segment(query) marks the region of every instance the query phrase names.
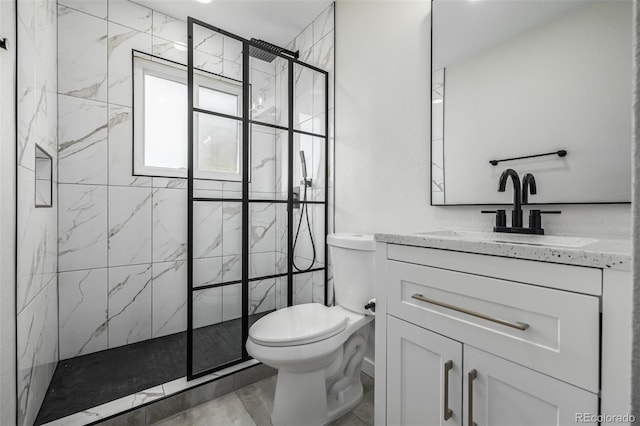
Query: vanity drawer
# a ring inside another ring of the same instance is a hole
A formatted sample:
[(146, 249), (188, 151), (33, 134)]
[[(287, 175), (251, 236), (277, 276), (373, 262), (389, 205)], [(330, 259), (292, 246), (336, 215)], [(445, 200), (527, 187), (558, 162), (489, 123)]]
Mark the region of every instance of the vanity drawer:
[(462, 342), (471, 345), (593, 392), (599, 392), (599, 299), (595, 297), (483, 276), (387, 260), (388, 273), (386, 285), (389, 314)]
[[(387, 259), (446, 269), (465, 272), (508, 280), (594, 295), (602, 295), (602, 269), (504, 257), (408, 246), (391, 244), (387, 244)], [(555, 256), (554, 248), (545, 248), (549, 259), (553, 260)]]

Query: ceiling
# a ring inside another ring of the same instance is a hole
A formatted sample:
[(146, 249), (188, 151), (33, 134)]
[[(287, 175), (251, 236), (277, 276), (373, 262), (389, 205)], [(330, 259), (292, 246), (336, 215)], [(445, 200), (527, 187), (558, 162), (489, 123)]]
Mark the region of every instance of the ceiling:
[(208, 4), (204, 4), (196, 0), (134, 0), (135, 2), (168, 15), (186, 21), (188, 15), (224, 30), (234, 33), (248, 39), (254, 37), (283, 47), (291, 41), (319, 15), (326, 8), (333, 2), (329, 0), (214, 0)]

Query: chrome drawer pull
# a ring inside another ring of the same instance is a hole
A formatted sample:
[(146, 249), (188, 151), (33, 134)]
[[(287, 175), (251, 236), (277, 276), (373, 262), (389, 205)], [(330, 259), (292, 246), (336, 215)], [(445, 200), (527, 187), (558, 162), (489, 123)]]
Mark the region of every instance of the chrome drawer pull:
[(446, 308), (480, 318), (486, 320), (523, 331), (529, 328), (529, 324), (521, 322), (512, 322), (496, 318), (474, 311), (452, 305), (424, 297), (422, 294), (413, 294), (411, 297), (417, 300)]
[(453, 413), (452, 409), (449, 408), (449, 371), (453, 368), (453, 364), (452, 360), (448, 360), (444, 365), (444, 421), (448, 421), (452, 417)]
[(468, 426), (477, 426), (473, 419), (473, 382), (477, 377), (477, 370), (473, 369), (468, 372)]

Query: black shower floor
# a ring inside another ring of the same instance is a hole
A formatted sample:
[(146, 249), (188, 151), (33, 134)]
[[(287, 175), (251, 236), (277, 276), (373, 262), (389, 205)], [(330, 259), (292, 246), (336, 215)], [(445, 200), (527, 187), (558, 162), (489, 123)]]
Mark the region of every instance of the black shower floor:
[[(175, 334), (140, 342), (60, 361), (57, 366), (35, 424), (40, 425), (144, 390), (186, 376), (187, 348), (187, 340), (186, 331)], [(215, 366), (224, 364), (240, 359), (243, 343), (241, 339), (241, 319), (236, 319), (194, 330), (193, 357), (194, 372), (202, 371)], [(268, 312), (248, 317), (250, 325)]]

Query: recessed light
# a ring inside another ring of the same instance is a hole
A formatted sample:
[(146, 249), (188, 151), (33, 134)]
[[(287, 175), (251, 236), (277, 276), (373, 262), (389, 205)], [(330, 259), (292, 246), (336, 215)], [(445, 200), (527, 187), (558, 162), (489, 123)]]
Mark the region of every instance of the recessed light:
[(214, 0), (196, 0), (197, 2), (205, 4), (211, 3)]
[(435, 99), (431, 102), (434, 104), (439, 104), (443, 102), (443, 100), (441, 99)]

